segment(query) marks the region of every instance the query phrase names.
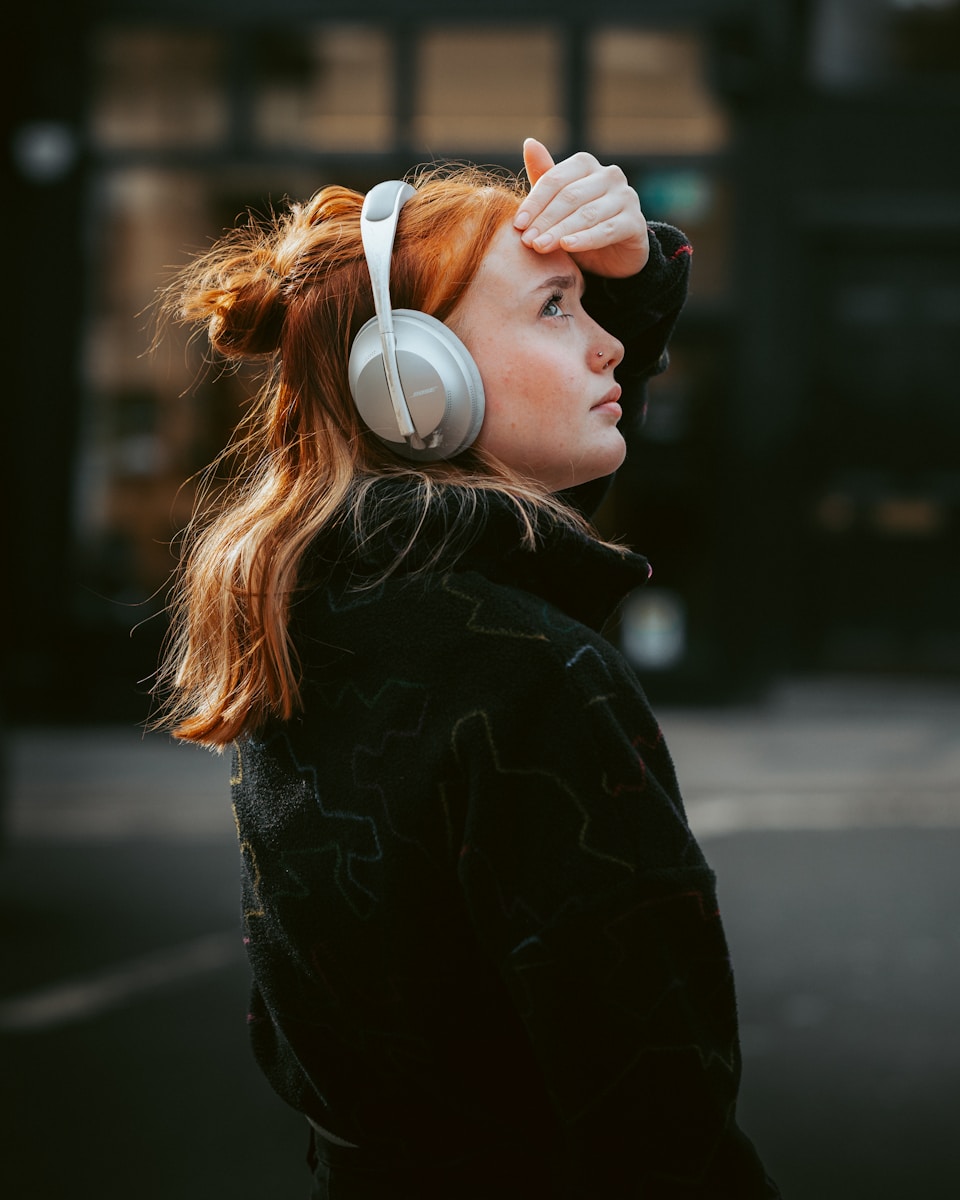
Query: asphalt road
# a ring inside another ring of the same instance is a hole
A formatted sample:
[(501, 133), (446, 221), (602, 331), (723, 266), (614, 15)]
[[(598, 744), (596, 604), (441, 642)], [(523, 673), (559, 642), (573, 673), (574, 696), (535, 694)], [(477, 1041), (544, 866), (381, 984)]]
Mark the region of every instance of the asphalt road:
[[(960, 1195), (960, 1155), (953, 1130), (960, 1115), (960, 924), (960, 685), (813, 680), (788, 683), (755, 708), (661, 712), (694, 826), (719, 877), (721, 904), (737, 971), (744, 1053), (742, 1119), (788, 1200), (909, 1200)], [(131, 728), (9, 731), (5, 845), (0, 860), (0, 1196), (14, 1200), (90, 1197), (99, 1200), (301, 1200), (307, 1193), (302, 1121), (269, 1093), (248, 1053), (244, 1020), (247, 976), (239, 935), (236, 849), (226, 793), (229, 763)]]

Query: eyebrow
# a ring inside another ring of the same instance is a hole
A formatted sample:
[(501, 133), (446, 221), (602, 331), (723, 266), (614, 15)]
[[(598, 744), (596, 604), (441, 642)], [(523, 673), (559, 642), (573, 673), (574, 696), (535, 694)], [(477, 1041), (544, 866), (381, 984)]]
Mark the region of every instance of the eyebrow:
[(576, 287), (582, 291), (585, 281), (583, 275), (578, 273), (576, 276), (572, 274), (568, 275), (554, 276), (547, 279), (538, 284), (533, 290), (537, 292), (550, 289), (569, 290)]

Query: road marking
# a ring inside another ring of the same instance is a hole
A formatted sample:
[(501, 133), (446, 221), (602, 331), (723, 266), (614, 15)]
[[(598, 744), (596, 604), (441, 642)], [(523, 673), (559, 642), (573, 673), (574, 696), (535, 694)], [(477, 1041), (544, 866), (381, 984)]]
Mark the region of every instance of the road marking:
[(83, 976), (76, 977), (0, 1001), (0, 1032), (10, 1033), (39, 1032), (90, 1019), (122, 1006), (141, 995), (236, 963), (244, 955), (239, 933), (232, 931), (205, 935), (184, 943), (140, 956)]
[(770, 792), (718, 795), (688, 798), (686, 805), (690, 824), (696, 836), (703, 839), (740, 833), (772, 831), (829, 831), (878, 828), (960, 828), (960, 805), (955, 788), (917, 792), (911, 795), (907, 789), (862, 791)]

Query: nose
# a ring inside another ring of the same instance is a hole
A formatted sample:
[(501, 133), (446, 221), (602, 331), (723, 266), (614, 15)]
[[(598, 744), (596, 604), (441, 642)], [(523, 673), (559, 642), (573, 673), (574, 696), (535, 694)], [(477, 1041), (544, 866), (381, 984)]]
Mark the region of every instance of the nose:
[(591, 356), (591, 366), (594, 370), (602, 372), (614, 369), (622, 360), (624, 356), (624, 347), (617, 339), (603, 332), (601, 337), (594, 342), (594, 349)]
[(618, 339), (607, 332), (605, 328), (592, 318), (589, 318), (589, 325), (585, 330), (588, 341), (588, 365), (590, 369), (599, 373), (613, 371), (623, 359), (625, 352), (624, 347)]

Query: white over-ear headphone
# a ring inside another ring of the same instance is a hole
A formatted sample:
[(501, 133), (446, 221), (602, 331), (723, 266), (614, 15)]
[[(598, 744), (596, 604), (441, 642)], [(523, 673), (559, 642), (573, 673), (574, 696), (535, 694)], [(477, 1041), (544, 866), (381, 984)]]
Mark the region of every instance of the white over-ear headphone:
[(389, 289), (391, 257), (401, 207), (416, 193), (414, 188), (401, 180), (379, 183), (365, 197), (361, 213), (361, 234), (372, 287), (376, 315), (360, 329), (351, 348), (348, 371), (350, 389), (361, 418), (380, 439), (402, 457), (422, 461), (450, 459), (471, 445), (480, 430), (484, 411), (483, 385), (476, 364), (459, 338), (438, 319), (419, 311), (391, 308)]

